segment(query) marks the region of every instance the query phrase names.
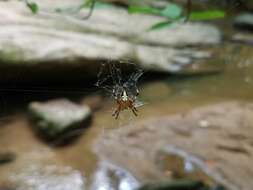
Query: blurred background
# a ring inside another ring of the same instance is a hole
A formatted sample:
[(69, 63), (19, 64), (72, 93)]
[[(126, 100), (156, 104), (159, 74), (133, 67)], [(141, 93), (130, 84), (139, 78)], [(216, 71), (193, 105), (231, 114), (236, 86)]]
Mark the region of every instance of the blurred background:
[[(0, 5), (0, 174), (0, 190), (187, 190), (253, 190), (253, 169), (252, 165), (253, 143), (253, 14), (253, 0), (247, 0), (42, 0), (1, 0)], [(123, 110), (123, 89), (129, 101)], [(117, 119), (112, 114), (118, 109), (120, 115)], [(137, 116), (131, 111), (131, 106), (136, 108)]]

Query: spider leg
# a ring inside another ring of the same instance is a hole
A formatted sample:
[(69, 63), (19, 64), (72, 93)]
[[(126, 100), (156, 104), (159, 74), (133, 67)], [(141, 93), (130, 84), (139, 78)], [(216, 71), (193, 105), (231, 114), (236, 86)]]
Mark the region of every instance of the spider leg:
[(116, 109), (114, 113), (112, 115), (115, 119), (119, 119), (118, 118), (120, 111), (119, 109)]
[(131, 109), (134, 115), (137, 116), (139, 115), (137, 113), (136, 114), (137, 110), (135, 107), (131, 107)]
[(115, 119), (119, 119), (118, 118), (120, 111), (117, 111), (117, 113), (115, 117)]
[(120, 103), (117, 108), (112, 115), (114, 117), (116, 118), (114, 119), (118, 119), (118, 118), (121, 108)]

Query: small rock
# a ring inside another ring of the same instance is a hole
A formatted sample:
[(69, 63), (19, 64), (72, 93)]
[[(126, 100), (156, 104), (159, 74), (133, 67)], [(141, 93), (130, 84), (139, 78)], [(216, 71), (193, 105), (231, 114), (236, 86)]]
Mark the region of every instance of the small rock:
[(114, 190), (133, 190), (139, 187), (139, 182), (128, 172), (121, 168), (107, 162), (104, 161), (99, 164), (99, 167), (96, 172), (94, 176), (94, 179), (91, 188), (93, 190), (107, 189)]
[[(35, 122), (34, 126), (36, 130), (40, 132), (43, 136), (50, 140), (57, 139), (62, 137), (66, 140), (66, 137), (72, 137), (76, 135), (76, 130), (82, 128), (88, 126), (84, 122), (90, 121), (91, 112), (89, 107), (84, 105), (80, 106), (66, 99), (58, 99), (56, 100), (51, 100), (47, 102), (34, 102), (30, 103), (29, 108), (31, 115)], [(78, 130), (78, 134), (81, 132)]]
[(253, 14), (247, 13), (243, 14), (242, 14), (236, 17), (234, 21), (234, 26), (240, 29), (249, 31), (253, 31)]

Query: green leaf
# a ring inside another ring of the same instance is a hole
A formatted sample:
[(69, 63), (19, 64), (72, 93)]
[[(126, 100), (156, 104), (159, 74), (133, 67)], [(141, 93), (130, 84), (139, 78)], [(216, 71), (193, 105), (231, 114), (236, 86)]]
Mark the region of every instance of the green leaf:
[(169, 3), (164, 9), (160, 11), (160, 15), (171, 19), (175, 19), (181, 16), (182, 12), (181, 6), (180, 8), (178, 5), (177, 5), (173, 3)]
[(182, 8), (177, 5), (173, 3), (168, 3), (168, 5), (163, 9), (158, 9), (150, 7), (143, 7), (135, 6), (131, 6), (128, 8), (128, 12), (131, 14), (136, 13), (149, 14), (153, 14), (157, 15), (171, 19), (176, 19), (180, 17), (182, 13)]
[(149, 31), (151, 31), (163, 29), (172, 25), (174, 23), (172, 21), (168, 20), (160, 22), (159, 22), (151, 26), (148, 30)]
[(192, 12), (190, 15), (189, 20), (206, 20), (217, 19), (224, 18), (225, 17), (225, 13), (224, 11), (216, 10), (210, 10), (212, 11), (208, 11)]
[(131, 6), (128, 8), (128, 12), (131, 14), (137, 13), (148, 14), (160, 14), (161, 11), (158, 9), (153, 8), (149, 7), (141, 7), (135, 6)]
[(26, 2), (27, 7), (31, 10), (32, 13), (36, 14), (37, 13), (39, 9), (37, 4), (34, 2)]

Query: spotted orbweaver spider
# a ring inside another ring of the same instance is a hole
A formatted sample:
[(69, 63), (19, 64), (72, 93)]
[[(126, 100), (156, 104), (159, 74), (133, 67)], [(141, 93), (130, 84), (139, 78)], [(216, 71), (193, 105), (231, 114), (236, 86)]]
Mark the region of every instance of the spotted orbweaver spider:
[[(134, 66), (135, 70), (134, 72), (129, 74), (124, 77), (122, 74), (121, 69), (114, 64), (115, 63), (108, 62), (107, 64), (103, 63), (101, 68), (98, 74), (98, 80), (96, 84), (96, 86), (101, 87), (111, 94), (111, 95), (117, 103), (117, 107), (115, 111), (113, 112), (112, 116), (116, 119), (118, 119), (120, 112), (124, 110), (128, 109), (132, 110), (133, 113), (136, 117), (138, 112), (137, 107), (144, 105), (136, 98), (139, 94), (139, 89), (138, 91), (137, 85), (138, 79), (142, 76), (143, 72), (141, 69), (136, 69), (136, 65), (128, 63), (127, 66)], [(121, 62), (122, 65), (125, 62)]]

